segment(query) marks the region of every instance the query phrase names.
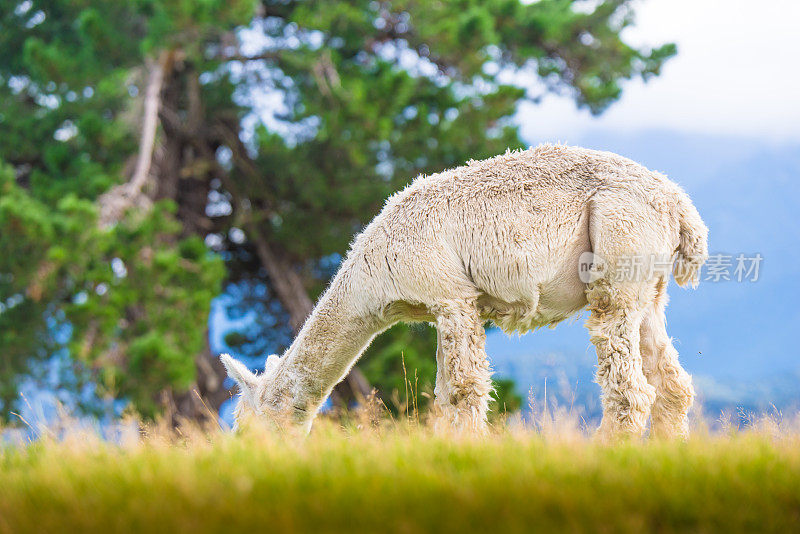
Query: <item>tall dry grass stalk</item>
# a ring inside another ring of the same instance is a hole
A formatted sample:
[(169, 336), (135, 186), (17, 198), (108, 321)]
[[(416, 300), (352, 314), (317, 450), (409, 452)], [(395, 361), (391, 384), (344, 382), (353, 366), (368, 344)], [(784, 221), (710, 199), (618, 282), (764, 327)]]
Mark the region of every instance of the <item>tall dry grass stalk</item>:
[[(203, 422), (179, 419), (176, 414), (168, 413), (153, 421), (142, 421), (130, 416), (105, 424), (71, 415), (60, 405), (57, 410), (57, 416), (45, 422), (32, 423), (17, 415), (20, 424), (0, 429), (0, 446), (27, 446), (32, 444), (61, 443), (70, 447), (97, 447), (101, 443), (120, 448), (145, 448), (161, 449), (171, 447), (191, 448), (209, 446), (220, 440), (238, 439), (255, 440), (265, 442), (291, 440), (298, 443), (329, 439), (333, 436), (348, 439), (385, 439), (389, 436), (418, 436), (452, 441), (473, 440), (531, 439), (545, 443), (578, 445), (591, 443), (597, 422), (585, 419), (581, 407), (561, 405), (544, 397), (540, 400), (530, 394), (526, 412), (494, 414), (486, 436), (470, 436), (442, 422), (435, 407), (424, 411), (419, 409), (418, 397), (419, 393), (417, 381), (407, 377), (406, 398), (400, 401), (395, 400), (395, 410), (391, 410), (374, 391), (353, 408), (331, 410), (318, 415), (310, 436), (301, 436), (256, 419), (243, 420), (239, 433), (234, 433), (216, 414), (212, 414)], [(775, 408), (769, 413), (723, 413), (716, 419), (707, 418), (698, 407), (690, 418), (692, 433), (690, 441), (711, 441), (753, 436), (772, 442), (800, 442), (800, 412), (785, 414)], [(641, 439), (627, 442), (645, 444), (652, 441), (646, 435)]]

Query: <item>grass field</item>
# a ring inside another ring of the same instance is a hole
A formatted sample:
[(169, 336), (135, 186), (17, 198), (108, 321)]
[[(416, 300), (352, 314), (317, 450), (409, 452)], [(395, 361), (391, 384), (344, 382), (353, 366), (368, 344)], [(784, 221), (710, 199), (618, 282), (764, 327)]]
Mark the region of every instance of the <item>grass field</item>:
[(306, 440), (254, 430), (240, 434), (193, 431), (178, 437), (159, 429), (112, 444), (86, 432), (67, 433), (57, 440), (45, 438), (24, 446), (5, 446), (0, 452), (0, 532), (335, 532), (564, 532), (587, 531), (797, 532), (800, 527), (800, 436), (795, 425), (759, 424), (757, 428), (713, 434), (701, 428), (688, 443), (635, 442), (606, 447), (595, 443), (578, 431), (505, 427), (482, 439), (437, 436), (421, 425), (389, 423), (359, 429), (355, 423), (346, 428), (322, 421)]

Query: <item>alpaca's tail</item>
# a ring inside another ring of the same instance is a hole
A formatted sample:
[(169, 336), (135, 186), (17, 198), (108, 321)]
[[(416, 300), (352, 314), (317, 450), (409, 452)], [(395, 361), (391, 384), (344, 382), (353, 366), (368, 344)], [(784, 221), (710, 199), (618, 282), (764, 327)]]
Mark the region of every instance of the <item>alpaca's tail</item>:
[(696, 287), (700, 277), (700, 269), (708, 257), (708, 248), (707, 241), (708, 229), (686, 193), (681, 190), (678, 194), (679, 229), (679, 242), (676, 252), (676, 258), (673, 268), (673, 275), (678, 285)]

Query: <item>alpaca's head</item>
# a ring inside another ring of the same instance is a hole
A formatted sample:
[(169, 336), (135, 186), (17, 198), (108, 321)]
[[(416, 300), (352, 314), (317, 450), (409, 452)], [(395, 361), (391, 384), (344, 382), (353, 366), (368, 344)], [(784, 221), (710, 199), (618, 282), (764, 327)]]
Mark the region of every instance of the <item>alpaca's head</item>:
[(270, 355), (266, 360), (264, 372), (257, 375), (251, 372), (245, 365), (226, 354), (222, 354), (220, 358), (229, 376), (239, 387), (240, 392), (234, 414), (235, 418), (234, 428), (238, 427), (243, 420), (254, 417), (263, 418), (276, 423), (280, 423), (279, 418), (274, 406), (269, 406), (268, 398), (270, 387), (274, 381), (276, 371), (280, 362), (280, 357), (276, 355)]

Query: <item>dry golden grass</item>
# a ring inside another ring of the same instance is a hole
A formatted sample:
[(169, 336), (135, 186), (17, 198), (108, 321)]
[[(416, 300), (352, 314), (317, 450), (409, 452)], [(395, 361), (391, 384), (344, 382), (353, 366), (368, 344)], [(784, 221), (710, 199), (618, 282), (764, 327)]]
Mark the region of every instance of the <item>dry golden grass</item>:
[(434, 433), (425, 418), (414, 414), (392, 419), (374, 402), (364, 409), (339, 418), (321, 417), (307, 439), (250, 426), (238, 434), (185, 424), (178, 432), (163, 423), (142, 427), (132, 423), (111, 442), (66, 420), (43, 432), (43, 437), (29, 444), (4, 446), (0, 452), (0, 532), (216, 532), (220, 531), (319, 532), (350, 532), (491, 531), (500, 532), (625, 531), (796, 531), (800, 525), (800, 426), (797, 419), (759, 418), (743, 429), (729, 426), (713, 432), (698, 420), (689, 442), (636, 441), (607, 446), (593, 442), (579, 419), (564, 411), (540, 412), (534, 421), (511, 420), (495, 424), (490, 434), (481, 438)]

